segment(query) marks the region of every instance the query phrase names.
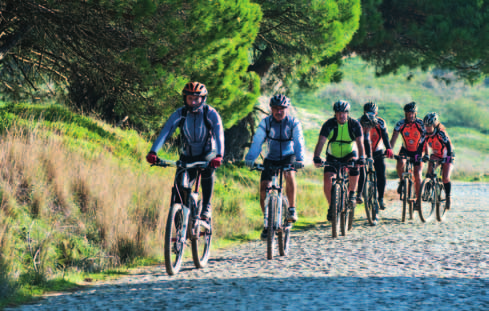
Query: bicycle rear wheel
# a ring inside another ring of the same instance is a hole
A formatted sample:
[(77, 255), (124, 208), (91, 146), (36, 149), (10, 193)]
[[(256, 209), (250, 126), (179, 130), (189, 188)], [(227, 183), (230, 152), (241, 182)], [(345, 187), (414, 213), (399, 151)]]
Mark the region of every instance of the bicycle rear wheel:
[(275, 196), (271, 196), (269, 200), (268, 209), (268, 226), (267, 247), (267, 259), (269, 260), (273, 259), (273, 253), (275, 237), (275, 230), (274, 226), (275, 210), (277, 203), (277, 197)]
[[(203, 268), (207, 264), (210, 254), (210, 250), (212, 238), (212, 220), (209, 218), (208, 222), (210, 229), (204, 228), (206, 227), (202, 225), (198, 225), (196, 229), (196, 235), (192, 238), (191, 242), (192, 248), (192, 254), (194, 263), (197, 268)], [(200, 209), (202, 203), (199, 199), (198, 205)]]
[(445, 189), (443, 183), (439, 182), (436, 185), (436, 189), (435, 194), (437, 199), (436, 206), (436, 210), (437, 220), (441, 222), (445, 219), (446, 213), (446, 194)]
[(280, 256), (287, 256), (289, 252), (290, 242), (290, 231), (292, 227), (292, 224), (288, 222), (288, 201), (286, 197), (282, 197), (282, 213), (283, 217), (282, 228), (281, 230), (277, 232), (278, 245), (279, 251)]
[(433, 190), (432, 181), (429, 177), (422, 181), (420, 195), (421, 196), (420, 201), (420, 209), (418, 210), (419, 216), (422, 222), (428, 222), (432, 220), (434, 215), (435, 209), (435, 202), (433, 202), (433, 198), (432, 194)]
[(330, 210), (332, 217), (332, 236), (333, 238), (337, 238), (340, 231), (340, 221), (341, 215), (340, 211), (342, 207), (341, 186), (338, 184), (334, 184), (332, 190), (331, 203)]
[(184, 239), (185, 233), (183, 229), (185, 218), (184, 220), (182, 205), (180, 204), (172, 204), (167, 220), (166, 227), (165, 237), (164, 254), (166, 271), (169, 275), (173, 275), (179, 271), (181, 266), (185, 243)]
[[(343, 206), (342, 210), (340, 214), (340, 224), (341, 234), (342, 236), (346, 236), (348, 230), (350, 211), (350, 204), (347, 199), (344, 196), (342, 202), (343, 202), (342, 206)], [(343, 192), (344, 194), (348, 193), (346, 187), (344, 186)]]

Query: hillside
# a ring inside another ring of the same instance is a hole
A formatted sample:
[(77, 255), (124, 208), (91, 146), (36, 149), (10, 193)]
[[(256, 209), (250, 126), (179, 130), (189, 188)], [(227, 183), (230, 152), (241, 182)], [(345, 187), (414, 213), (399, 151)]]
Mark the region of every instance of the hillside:
[[(423, 118), (426, 113), (433, 111), (439, 113), (441, 122), (445, 125), (454, 145), (457, 159), (454, 177), (468, 179), (477, 179), (484, 175), (489, 175), (489, 104), (486, 100), (489, 96), (489, 87), (484, 83), (472, 86), (454, 80), (453, 75), (440, 73), (436, 71), (427, 72), (402, 70), (396, 75), (391, 75), (383, 77), (375, 77), (374, 68), (357, 58), (345, 59), (343, 69), (344, 75), (342, 83), (328, 85), (313, 93), (297, 93), (292, 98), (299, 117), (303, 123), (307, 147), (311, 153), (314, 149), (320, 129), (325, 120), (333, 116), (332, 103), (339, 99), (348, 100), (352, 105), (352, 117), (359, 118), (363, 112), (363, 104), (368, 101), (375, 101), (379, 106), (379, 116), (386, 119), (390, 135), (397, 121), (404, 117), (402, 107), (407, 103), (413, 101), (417, 102), (419, 106), (418, 117)], [(396, 152), (400, 147), (399, 139), (395, 147)], [(438, 75), (439, 79), (434, 79)]]

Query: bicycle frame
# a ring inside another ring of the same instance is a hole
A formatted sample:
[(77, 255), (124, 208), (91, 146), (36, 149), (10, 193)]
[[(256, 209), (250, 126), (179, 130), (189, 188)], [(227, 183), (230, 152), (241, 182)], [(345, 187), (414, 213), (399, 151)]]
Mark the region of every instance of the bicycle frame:
[[(181, 178), (181, 187), (179, 188), (177, 184), (178, 175), (175, 174), (172, 190), (171, 204), (174, 204), (179, 197), (181, 203), (183, 215), (183, 236), (181, 236), (179, 242), (183, 242), (190, 238), (198, 238), (199, 232), (197, 232), (199, 225), (211, 231), (211, 226), (206, 222), (200, 220), (199, 214), (200, 212), (198, 204), (198, 194), (200, 185), (201, 171), (208, 166), (208, 162), (204, 161), (200, 161), (191, 163), (186, 163), (182, 161), (162, 161), (155, 165), (164, 167), (173, 166), (183, 170), (177, 173), (184, 175)], [(189, 184), (188, 169), (197, 168), (197, 175), (195, 180), (194, 191), (193, 191)], [(183, 189), (182, 193), (180, 193), (180, 189)]]
[(402, 183), (401, 188), (400, 199), (403, 203), (402, 222), (406, 221), (405, 220), (406, 208), (409, 204), (409, 215), (411, 220), (413, 217), (413, 210), (415, 198), (414, 191), (415, 185), (413, 172), (414, 168), (414, 158), (403, 154), (400, 155), (396, 155), (393, 157), (397, 160), (406, 160), (404, 167), (404, 171), (401, 176)]
[[(446, 163), (444, 159), (427, 159), (422, 162), (428, 162), (433, 163), (432, 172), (427, 174), (422, 186), (422, 194), (421, 192), (422, 200), (425, 201), (430, 202), (432, 205), (431, 213), (435, 208), (436, 210), (437, 221), (442, 221), (444, 217), (445, 213), (445, 206), (443, 206), (443, 210), (440, 208), (442, 203), (446, 202), (446, 197), (442, 199), (441, 193), (444, 192), (444, 186), (442, 181), (442, 177), (440, 177), (436, 174), (436, 170), (440, 167), (440, 171), (441, 173), (442, 164)], [(426, 188), (429, 184), (431, 187), (426, 194)], [(426, 217), (426, 221), (427, 220), (431, 219), (431, 214)]]

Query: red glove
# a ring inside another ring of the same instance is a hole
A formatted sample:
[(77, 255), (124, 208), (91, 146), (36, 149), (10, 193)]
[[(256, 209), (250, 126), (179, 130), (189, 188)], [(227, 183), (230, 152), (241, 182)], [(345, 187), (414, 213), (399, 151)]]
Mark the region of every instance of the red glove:
[(147, 162), (151, 164), (154, 164), (158, 162), (158, 157), (156, 153), (152, 151), (150, 151), (146, 157)]
[(385, 153), (387, 157), (392, 159), (393, 157), (393, 153), (392, 149), (387, 149)]
[(217, 168), (221, 166), (222, 162), (222, 157), (220, 156), (218, 156), (216, 157), (210, 161), (209, 166), (212, 168)]

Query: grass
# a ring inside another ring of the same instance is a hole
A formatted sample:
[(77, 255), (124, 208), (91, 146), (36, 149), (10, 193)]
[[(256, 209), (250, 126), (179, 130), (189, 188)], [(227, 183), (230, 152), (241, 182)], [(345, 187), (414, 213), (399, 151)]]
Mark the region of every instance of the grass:
[[(151, 144), (131, 131), (124, 131), (90, 118), (74, 115), (60, 106), (5, 106), (0, 112), (0, 122), (2, 150), (0, 154), (0, 256), (0, 309), (11, 303), (22, 303), (52, 290), (62, 290), (87, 284), (86, 279), (94, 280), (120, 275), (114, 269), (126, 269), (143, 265), (163, 264), (162, 238), (174, 172), (173, 168), (150, 168), (143, 159)], [(229, 164), (218, 169), (213, 201), (214, 215), (214, 248), (225, 247), (258, 238), (262, 223), (261, 213), (257, 202), (259, 174), (241, 166)], [(305, 193), (299, 199), (314, 202), (317, 191), (311, 191), (311, 198)], [(322, 213), (299, 209), (299, 214), (308, 217)], [(176, 154), (162, 150), (159, 157), (175, 159)], [(305, 183), (304, 187), (311, 190), (314, 185)]]

